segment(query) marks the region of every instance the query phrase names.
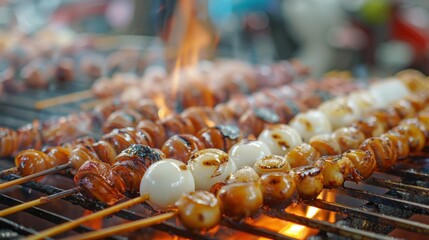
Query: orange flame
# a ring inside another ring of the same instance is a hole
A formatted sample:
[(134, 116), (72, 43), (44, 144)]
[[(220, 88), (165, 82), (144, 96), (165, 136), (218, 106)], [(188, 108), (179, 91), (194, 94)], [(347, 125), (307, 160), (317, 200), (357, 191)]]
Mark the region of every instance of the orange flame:
[(179, 0), (173, 18), (171, 32), (169, 36), (167, 52), (168, 55), (172, 53), (175, 58), (175, 61), (171, 77), (172, 81), (172, 95), (174, 100), (177, 93), (178, 87), (184, 77), (183, 70), (184, 67), (195, 67), (197, 64), (201, 56), (211, 52), (214, 48), (217, 38), (211, 29), (211, 25), (208, 23), (207, 16), (208, 15), (203, 12), (207, 10), (206, 6), (202, 6), (201, 2), (197, 1)]
[[(305, 226), (289, 222), (284, 221), (266, 216), (262, 216), (253, 222), (252, 221), (252, 225), (270, 229), (270, 230), (278, 232), (286, 236), (299, 239), (305, 239), (312, 235), (317, 234), (319, 230), (315, 229), (309, 228)], [(321, 220), (328, 221), (332, 223), (335, 222), (335, 213), (317, 208), (300, 204), (301, 205), (294, 206), (292, 205), (285, 209), (286, 212), (291, 213), (309, 218)], [(335, 195), (328, 191), (324, 191), (317, 197), (330, 202), (335, 201)], [(267, 238), (258, 238), (261, 240)]]

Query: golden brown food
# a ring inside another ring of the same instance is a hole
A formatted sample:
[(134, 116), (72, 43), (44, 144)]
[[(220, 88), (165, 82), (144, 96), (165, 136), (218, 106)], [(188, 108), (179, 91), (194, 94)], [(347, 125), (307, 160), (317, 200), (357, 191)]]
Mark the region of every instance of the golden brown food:
[(198, 132), (197, 136), (202, 142), (206, 148), (215, 148), (220, 149), (226, 152), (235, 144), (241, 140), (242, 136), (239, 128), (232, 126), (219, 125), (217, 126), (203, 129), (199, 132)]
[(152, 140), (154, 145), (154, 147), (161, 148), (165, 141), (166, 141), (167, 137), (164, 127), (158, 123), (147, 120), (142, 120), (144, 121), (141, 121), (137, 124), (136, 129), (139, 129), (147, 133), (148, 133)]
[(157, 122), (158, 124), (164, 128), (167, 138), (171, 137), (177, 134), (195, 134), (195, 129), (190, 120), (186, 118), (183, 118), (179, 115), (171, 115)]
[(382, 135), (380, 136), (389, 138), (393, 143), (395, 145), (398, 156), (398, 159), (403, 159), (409, 156), (410, 150), (407, 137), (398, 133), (398, 132), (393, 131), (389, 131), (389, 132)]
[(207, 107), (192, 107), (185, 109), (181, 114), (182, 117), (190, 120), (192, 123), (194, 127), (196, 132), (208, 127), (212, 127), (216, 125), (221, 123), (221, 118), (217, 115), (219, 114), (215, 112), (213, 108)]
[(357, 181), (369, 178), (376, 169), (377, 167), (377, 162), (375, 158), (375, 156), (372, 150), (365, 151), (360, 149), (354, 149), (348, 151), (343, 154), (343, 156), (347, 157), (353, 163), (353, 167), (356, 172), (351, 174), (354, 174), (355, 179), (353, 180)]
[(76, 184), (85, 194), (85, 195), (98, 200), (108, 205), (112, 205), (124, 198), (125, 185), (122, 179), (116, 173), (112, 171), (109, 165), (100, 161), (86, 161), (81, 167), (75, 175), (74, 180)]
[(17, 130), (18, 137), (19, 149), (30, 149), (28, 148), (40, 149), (43, 143), (43, 139), (41, 134), (41, 130), (40, 123), (38, 120), (34, 120), (31, 124), (27, 124), (21, 127)]
[(0, 126), (0, 157), (4, 157), (12, 155), (14, 152), (18, 150), (18, 147), (19, 141), (17, 132), (11, 129), (7, 128), (1, 128)]
[(179, 160), (187, 164), (190, 156), (196, 151), (204, 149), (205, 147), (201, 140), (194, 136), (189, 134), (179, 134), (171, 137), (165, 142), (161, 149), (167, 158), (171, 158)]
[(378, 119), (379, 121), (385, 125), (384, 129), (390, 129), (398, 125), (402, 119), (401, 118), (397, 112), (393, 109), (391, 108), (387, 108), (389, 109), (382, 109), (372, 112), (372, 115)]
[(140, 129), (129, 127), (126, 128), (120, 129), (119, 128), (118, 132), (123, 132), (128, 134), (136, 143), (137, 144), (145, 145), (146, 146), (155, 147), (155, 145), (150, 135), (145, 131)]
[(252, 168), (248, 166), (245, 166), (241, 168), (232, 173), (227, 177), (226, 182), (228, 184), (236, 183), (253, 182), (257, 181), (259, 178), (259, 176), (256, 171)]
[(332, 134), (321, 134), (323, 135), (318, 135), (311, 138), (309, 142), (309, 144), (319, 152), (321, 156), (330, 155), (336, 155), (341, 153), (341, 149), (339, 144), (335, 138), (333, 138)]
[(362, 150), (367, 151), (373, 152), (374, 155), (377, 162), (377, 167), (380, 169), (388, 169), (392, 167), (397, 160), (398, 156), (396, 148), (393, 142), (389, 138), (385, 137), (378, 137), (367, 139), (363, 142), (359, 148)]
[(273, 173), (268, 173), (261, 176), (259, 180), (264, 197), (264, 203), (271, 207), (284, 209), (287, 206), (293, 201), (297, 201), (298, 195), (296, 186), (295, 182), (291, 176), (291, 175), (285, 173), (275, 172), (271, 172)]
[(320, 194), (323, 189), (323, 177), (321, 168), (310, 166), (304, 166), (302, 167), (295, 168), (290, 171), (290, 174), (294, 180), (295, 184), (296, 184), (299, 195), (300, 198), (305, 199), (315, 199)]
[(155, 162), (161, 160), (161, 157), (158, 152), (147, 146), (136, 144), (126, 149), (116, 156), (114, 165), (112, 167), (112, 171), (119, 175), (122, 179), (125, 184), (126, 190), (131, 193), (138, 193), (140, 185), (141, 180), (145, 172), (150, 165)]
[(95, 161), (100, 161), (94, 150), (91, 145), (86, 145), (80, 144), (73, 149), (70, 154), (69, 160), (72, 165), (73, 169), (76, 171), (86, 162), (90, 160)]
[(159, 119), (158, 112), (159, 110), (157, 106), (153, 101), (145, 99), (142, 99), (135, 103), (132, 103), (132, 108), (142, 115), (142, 119), (147, 119), (151, 121), (155, 121)]
[(404, 136), (406, 136), (409, 146), (411, 154), (412, 153), (420, 152), (424, 147), (426, 143), (426, 139), (425, 134), (419, 127), (414, 124), (401, 124), (401, 125), (391, 130), (394, 132), (396, 132)]
[(17, 166), (20, 174), (23, 176), (25, 176), (33, 174), (50, 168), (55, 167), (55, 160), (50, 156), (41, 151), (33, 149), (28, 149), (30, 150), (24, 150), (19, 153), (15, 158), (15, 166)]
[(284, 157), (276, 155), (269, 155), (259, 159), (255, 162), (254, 167), (253, 167), (258, 174), (261, 175), (271, 172), (288, 172), (291, 168), (290, 164), (289, 163)]
[(372, 116), (369, 116), (369, 117), (359, 120), (353, 123), (352, 126), (353, 127), (357, 129), (365, 135), (365, 138), (375, 137), (381, 135), (384, 131), (385, 133), (385, 128), (384, 130), (385, 125), (379, 121), (376, 117)]
[(114, 161), (116, 156), (117, 156), (115, 149), (113, 148), (111, 144), (103, 140), (101, 140), (93, 144), (92, 145), (94, 151), (100, 160), (107, 163), (111, 165), (113, 165), (115, 161)]
[(237, 220), (246, 217), (252, 216), (258, 212), (263, 203), (263, 194), (261, 190), (260, 184), (257, 182), (250, 183), (237, 183), (223, 186), (219, 191), (217, 196), (220, 201), (221, 205), (222, 212), (227, 216)]
[(353, 127), (345, 127), (347, 128), (342, 128), (338, 129), (334, 132), (333, 133), (332, 137), (338, 142), (342, 153), (348, 150), (353, 149), (357, 149), (361, 143), (365, 140), (365, 136), (362, 132), (357, 129)]
[(114, 112), (111, 114), (109, 116), (105, 121), (102, 128), (103, 132), (106, 133), (110, 132), (115, 129), (129, 127), (135, 126), (142, 118), (141, 114), (134, 110), (130, 108), (126, 108)]
[(394, 103), (391, 107), (393, 110), (397, 112), (397, 114), (402, 118), (400, 119), (408, 118), (412, 117), (416, 115), (416, 110), (412, 104), (408, 101), (404, 99), (403, 99)]
[(257, 108), (253, 110), (249, 108), (239, 119), (239, 125), (245, 137), (246, 136), (252, 135), (256, 137), (267, 127), (271, 125), (280, 123), (280, 118), (278, 114), (272, 110), (268, 108)]
[(288, 161), (292, 168), (308, 165), (313, 165), (313, 164), (320, 156), (319, 152), (313, 147), (309, 144), (305, 143), (302, 143), (293, 148), (292, 150), (288, 152), (285, 156), (286, 161)]
[(201, 230), (206, 229), (210, 229), (215, 226), (220, 222), (221, 216), (221, 210), (219, 201), (214, 194), (206, 191), (197, 191), (182, 195), (182, 196), (176, 203), (178, 210), (179, 218), (181, 222), (186, 228), (191, 229)]
[(115, 150), (117, 154), (121, 153), (123, 150), (127, 148), (133, 144), (136, 144), (136, 141), (127, 133), (118, 129), (116, 129), (105, 135), (100, 139), (109, 143)]
[(70, 149), (62, 147), (56, 146), (47, 146), (42, 149), (42, 152), (46, 153), (46, 154), (54, 159), (54, 162), (55, 166), (56, 166), (68, 163), (69, 161), (70, 151), (71, 153)]
[(357, 179), (353, 176), (355, 172), (352, 161), (345, 155), (336, 155), (332, 156), (325, 156), (315, 162), (317, 163), (313, 165), (321, 169), (323, 177), (323, 183), (324, 187), (329, 188), (339, 187), (343, 185), (345, 180), (355, 180)]

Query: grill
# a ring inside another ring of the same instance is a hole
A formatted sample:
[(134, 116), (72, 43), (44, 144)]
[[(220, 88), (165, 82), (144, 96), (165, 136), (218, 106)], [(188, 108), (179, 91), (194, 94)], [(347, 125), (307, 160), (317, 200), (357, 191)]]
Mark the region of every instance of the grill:
[[(316, 239), (324, 239), (329, 238), (340, 239), (344, 238), (363, 239), (392, 239), (388, 234), (392, 234), (393, 238), (410, 238), (421, 239), (429, 234), (429, 159), (424, 155), (411, 157), (396, 164), (396, 168), (388, 172), (377, 172), (367, 181), (358, 184), (347, 182), (342, 189), (323, 190), (324, 192), (335, 193), (336, 201), (329, 201), (320, 199), (302, 202), (303, 205), (315, 207), (336, 213), (338, 220), (334, 223), (298, 215), (290, 212), (270, 209), (262, 209), (259, 217), (270, 217), (279, 222), (291, 222), (319, 230), (317, 234), (309, 238)], [(93, 212), (107, 207), (101, 203), (88, 199), (80, 194), (76, 194), (38, 207), (31, 208), (6, 218), (0, 218), (0, 238), (14, 239), (33, 234), (49, 225), (71, 221), (72, 217), (67, 216), (61, 211), (53, 211), (49, 205), (60, 204), (66, 209), (81, 211), (82, 207)], [(223, 219), (220, 226), (214, 230), (207, 232), (193, 232), (186, 229), (174, 220), (170, 220), (148, 228), (139, 230), (138, 236), (155, 237), (166, 233), (183, 238), (202, 239), (233, 238), (234, 234), (244, 234), (248, 238), (262, 237), (276, 239), (295, 239), (272, 230), (267, 226), (255, 226), (253, 219), (239, 222), (227, 219)], [(0, 103), (0, 109), (4, 114), (0, 119), (0, 125), (4, 126), (17, 127), (35, 118), (46, 119), (75, 111), (83, 102), (68, 104), (40, 111), (36, 111), (33, 107), (34, 101), (39, 99), (67, 93), (86, 88), (78, 83), (74, 83), (73, 90), (32, 92), (14, 96), (13, 103), (7, 95)], [(69, 177), (56, 175), (39, 182), (29, 182), (0, 194), (0, 204), (7, 206), (14, 206), (37, 196), (41, 196), (64, 192), (57, 184), (48, 184), (50, 180), (57, 183), (70, 181)], [(130, 221), (152, 216), (157, 213), (145, 204), (127, 210), (122, 210), (108, 220), (121, 221)], [(81, 226), (68, 233), (91, 231), (95, 228)], [(3, 168), (9, 167), (12, 163), (11, 158), (1, 162)], [(10, 175), (2, 178), (8, 181), (19, 177), (15, 175)], [(406, 235), (402, 235), (399, 229), (413, 233)], [(113, 236), (109, 239), (127, 239), (120, 236)], [(30, 219), (42, 219), (44, 224), (40, 224), (39, 220), (35, 221)], [(416, 220), (416, 216), (424, 221)], [(131, 233), (130, 237), (136, 237)]]

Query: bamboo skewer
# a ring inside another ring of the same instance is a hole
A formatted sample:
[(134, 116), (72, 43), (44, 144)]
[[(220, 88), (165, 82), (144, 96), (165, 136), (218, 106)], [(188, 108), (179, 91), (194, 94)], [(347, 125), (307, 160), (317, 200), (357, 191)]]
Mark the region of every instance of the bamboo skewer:
[(76, 92), (69, 94), (51, 98), (39, 101), (37, 101), (34, 105), (36, 109), (43, 109), (55, 106), (73, 102), (93, 97), (94, 95), (92, 91), (93, 90), (83, 90), (85, 91)]
[(31, 236), (24, 239), (28, 240), (32, 240), (43, 239), (72, 229), (86, 222), (91, 220), (105, 217), (121, 210), (127, 208), (145, 201), (150, 197), (146, 194), (141, 196), (134, 198), (122, 203), (116, 205), (91, 214), (77, 219), (73, 221), (65, 223), (43, 231)]
[(119, 233), (126, 231), (132, 231), (141, 228), (147, 227), (158, 224), (174, 217), (178, 214), (175, 210), (174, 212), (169, 212), (162, 214), (134, 221), (116, 226), (111, 227), (107, 228), (97, 231), (87, 233), (73, 236), (63, 239), (66, 240), (71, 240), (78, 239), (82, 240), (91, 239), (98, 239), (113, 235)]
[(27, 182), (40, 177), (55, 173), (66, 169), (71, 167), (72, 165), (70, 162), (62, 165), (61, 165), (42, 171), (26, 176), (10, 181), (6, 182), (0, 184), (0, 190), (2, 190), (9, 187)]
[(24, 210), (33, 207), (58, 199), (78, 193), (81, 190), (78, 188), (73, 188), (68, 190), (54, 194), (44, 197), (28, 202), (11, 207), (5, 209), (1, 211), (0, 212), (0, 217), (2, 217)]
[(18, 167), (11, 167), (13, 168), (6, 169), (0, 172), (0, 177), (1, 177), (12, 174), (18, 173), (19, 171)]

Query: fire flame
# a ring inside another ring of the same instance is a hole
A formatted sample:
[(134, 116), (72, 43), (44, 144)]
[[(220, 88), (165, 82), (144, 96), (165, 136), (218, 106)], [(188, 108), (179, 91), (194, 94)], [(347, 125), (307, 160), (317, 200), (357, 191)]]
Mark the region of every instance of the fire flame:
[(193, 68), (197, 66), (199, 60), (202, 56), (212, 52), (217, 42), (217, 38), (212, 30), (208, 20), (207, 19), (207, 14), (200, 14), (207, 10), (206, 6), (202, 6), (200, 2), (196, 1), (180, 0), (177, 4), (173, 18), (171, 32), (169, 35), (167, 50), (167, 60), (171, 54), (175, 57), (175, 61), (171, 75), (172, 87), (171, 92), (174, 100), (177, 93), (178, 88), (182, 78), (186, 77), (183, 71), (184, 67)]
[[(317, 234), (319, 230), (315, 229), (309, 228), (305, 226), (265, 216), (262, 216), (251, 223), (253, 224), (251, 225), (267, 228), (271, 230), (276, 231), (286, 236), (299, 239), (305, 239), (312, 235)], [(309, 218), (321, 220), (328, 221), (332, 223), (335, 222), (335, 213), (314, 207), (313, 207), (300, 204), (296, 206), (290, 206), (284, 210), (289, 213), (291, 213)], [(334, 193), (328, 191), (324, 191), (317, 197), (330, 202), (335, 201), (335, 197)], [(259, 238), (259, 240), (265, 239), (267, 238)]]

